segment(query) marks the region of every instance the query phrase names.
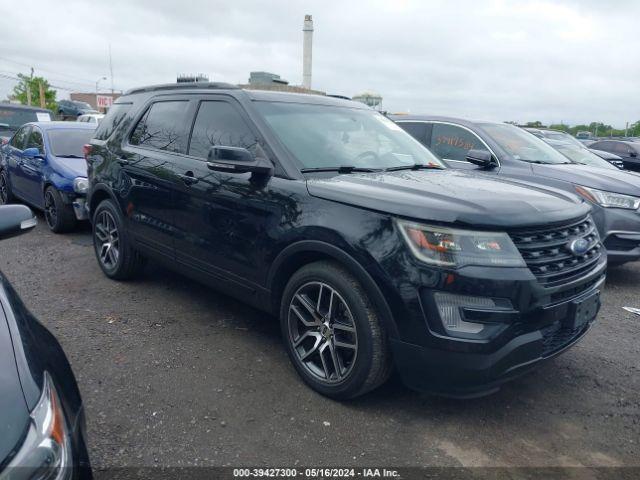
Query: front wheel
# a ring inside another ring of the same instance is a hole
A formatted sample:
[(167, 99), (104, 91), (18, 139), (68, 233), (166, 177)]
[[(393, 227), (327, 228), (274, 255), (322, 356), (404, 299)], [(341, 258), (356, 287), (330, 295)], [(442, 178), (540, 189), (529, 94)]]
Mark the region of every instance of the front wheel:
[(280, 316), (281, 327), (287, 352), (298, 373), (310, 387), (322, 394), (335, 399), (346, 399), (356, 397), (374, 389), (386, 381), (391, 371), (391, 362), (386, 333), (377, 313), (364, 289), (354, 276), (338, 264), (326, 260), (307, 265), (294, 274), (286, 286), (281, 303)]
[(60, 194), (53, 186), (49, 186), (45, 191), (44, 196), (44, 213), (46, 222), (51, 231), (55, 233), (62, 233), (70, 231), (74, 229), (77, 221), (72, 206), (65, 204)]
[(0, 172), (0, 205), (6, 205), (10, 203), (14, 200), (11, 190), (8, 174), (5, 169)]
[(143, 259), (140, 255), (132, 246), (129, 239), (128, 233), (124, 227), (123, 219), (116, 205), (110, 200), (103, 200), (96, 209), (93, 218), (93, 240), (95, 253), (100, 267), (107, 277), (116, 280), (124, 280), (132, 278), (140, 272), (143, 266)]

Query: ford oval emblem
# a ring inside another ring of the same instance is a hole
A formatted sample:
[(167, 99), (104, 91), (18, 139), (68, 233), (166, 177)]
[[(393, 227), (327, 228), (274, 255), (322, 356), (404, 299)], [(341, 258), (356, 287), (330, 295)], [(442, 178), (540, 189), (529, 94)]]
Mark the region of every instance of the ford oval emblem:
[(577, 256), (584, 255), (588, 251), (590, 244), (585, 238), (578, 238), (571, 241), (567, 246), (570, 252)]

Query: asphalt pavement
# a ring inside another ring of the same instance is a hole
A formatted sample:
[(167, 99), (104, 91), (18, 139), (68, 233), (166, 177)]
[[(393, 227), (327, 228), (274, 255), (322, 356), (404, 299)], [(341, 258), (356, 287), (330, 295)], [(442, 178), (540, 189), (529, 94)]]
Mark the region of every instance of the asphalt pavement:
[(95, 260), (88, 228), (66, 235), (56, 235), (48, 231), (42, 222), (32, 233), (0, 243), (0, 266), (28, 307), (59, 339), (71, 361), (86, 405), (90, 454), (94, 467), (155, 466), (297, 466), (342, 466), (383, 465), (398, 466), (640, 466), (640, 317), (623, 310), (623, 306), (640, 307), (640, 264), (610, 269), (598, 322), (582, 342), (530, 374), (503, 387), (497, 394), (474, 400), (454, 400), (418, 394), (405, 388), (395, 377), (384, 387), (352, 402), (339, 403), (325, 398), (308, 389), (298, 378), (283, 350), (276, 320), (237, 301), (155, 265), (149, 265), (141, 279), (131, 282), (114, 282), (103, 276)]

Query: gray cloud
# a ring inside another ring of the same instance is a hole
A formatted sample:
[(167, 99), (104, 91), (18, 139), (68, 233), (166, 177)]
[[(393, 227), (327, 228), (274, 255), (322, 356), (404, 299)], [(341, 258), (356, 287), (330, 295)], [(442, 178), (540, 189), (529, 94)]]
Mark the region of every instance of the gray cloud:
[[(301, 30), (304, 13), (314, 15), (314, 87), (332, 93), (352, 95), (367, 89), (377, 91), (384, 96), (384, 107), (390, 110), (465, 116), (484, 119), (575, 123), (598, 120), (620, 127), (627, 121), (640, 120), (637, 97), (640, 64), (636, 60), (640, 45), (637, 35), (638, 2), (616, 2), (616, 8), (604, 7), (603, 2), (534, 0), (510, 1), (352, 1), (272, 1), (250, 0), (237, 2), (141, 0), (134, 2), (124, 0), (47, 2), (43, 0), (30, 2), (29, 9), (44, 12), (45, 26), (37, 30), (20, 9), (5, 10), (0, 35), (0, 73), (15, 74), (31, 65), (56, 86), (93, 91), (96, 79), (108, 74), (108, 44), (112, 45), (115, 88), (125, 89), (144, 84), (171, 82), (178, 73), (205, 73), (216, 81), (246, 82), (250, 70), (274, 71), (294, 83), (301, 83)], [(5, 97), (15, 82), (0, 78), (0, 96)], [(108, 88), (109, 80), (100, 83)]]

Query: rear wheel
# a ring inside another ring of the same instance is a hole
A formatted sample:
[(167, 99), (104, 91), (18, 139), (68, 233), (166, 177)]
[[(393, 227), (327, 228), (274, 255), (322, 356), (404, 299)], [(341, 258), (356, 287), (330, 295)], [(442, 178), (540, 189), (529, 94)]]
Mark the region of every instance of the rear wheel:
[(391, 362), (386, 334), (377, 314), (367, 294), (355, 277), (337, 263), (322, 261), (305, 266), (293, 275), (286, 287), (283, 295), (280, 314), (281, 327), (287, 352), (298, 373), (310, 387), (322, 394), (337, 399), (347, 399), (361, 395), (377, 387), (387, 380), (391, 370)]
[(5, 205), (11, 203), (14, 199), (12, 194), (8, 175), (5, 169), (0, 172), (0, 204)]
[(96, 209), (93, 218), (93, 240), (95, 253), (99, 264), (105, 275), (115, 280), (124, 280), (132, 278), (141, 271), (144, 263), (143, 257), (132, 247), (120, 212), (111, 200), (103, 200)]
[(53, 186), (49, 186), (45, 191), (44, 196), (44, 213), (46, 222), (51, 231), (58, 233), (69, 232), (75, 228), (77, 221), (72, 206), (64, 203), (60, 194)]

